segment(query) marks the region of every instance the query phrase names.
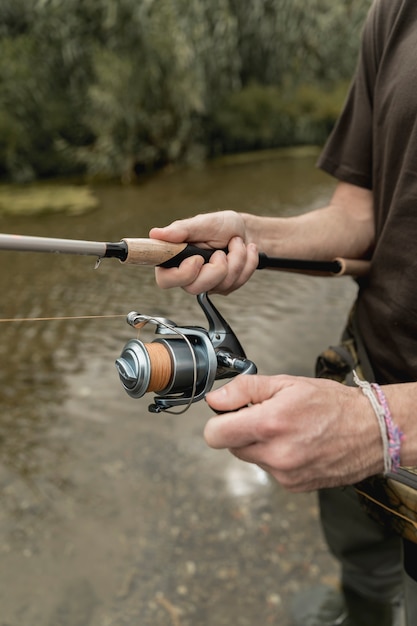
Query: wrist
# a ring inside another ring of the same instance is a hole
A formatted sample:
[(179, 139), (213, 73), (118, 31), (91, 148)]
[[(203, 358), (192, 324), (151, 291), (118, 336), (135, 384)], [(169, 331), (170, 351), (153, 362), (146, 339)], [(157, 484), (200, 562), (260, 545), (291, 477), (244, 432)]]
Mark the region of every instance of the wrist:
[(259, 217), (255, 215), (247, 213), (239, 213), (244, 225), (244, 240), (245, 244), (254, 243), (258, 245), (259, 241), (258, 234), (259, 236), (259, 227), (256, 223), (259, 221)]

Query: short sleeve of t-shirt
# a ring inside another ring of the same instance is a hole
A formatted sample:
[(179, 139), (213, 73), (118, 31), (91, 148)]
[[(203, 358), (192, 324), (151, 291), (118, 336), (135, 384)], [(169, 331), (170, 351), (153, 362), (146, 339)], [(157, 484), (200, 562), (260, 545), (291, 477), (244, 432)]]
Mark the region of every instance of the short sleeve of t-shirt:
[(417, 262), (415, 253), (417, 237), (417, 28), (417, 0), (374, 0), (365, 23), (357, 69), (342, 113), (323, 151), (318, 163), (320, 167), (340, 180), (372, 190), (375, 224), (375, 236), (370, 273), (361, 281), (356, 306), (358, 327), (378, 381), (382, 383), (417, 381)]
[(373, 99), (379, 64), (383, 56), (386, 43), (389, 38), (389, 33), (402, 0), (377, 0), (371, 7), (363, 30), (361, 48), (356, 72), (342, 112), (328, 140), (318, 161), (318, 166), (340, 180), (369, 189), (373, 189), (373, 130), (374, 126), (373, 113), (374, 104)]

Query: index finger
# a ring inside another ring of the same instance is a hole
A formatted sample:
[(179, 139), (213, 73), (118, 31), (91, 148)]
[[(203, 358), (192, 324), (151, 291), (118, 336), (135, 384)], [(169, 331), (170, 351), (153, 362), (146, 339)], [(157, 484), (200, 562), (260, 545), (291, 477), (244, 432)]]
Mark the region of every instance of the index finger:
[(214, 449), (224, 449), (239, 448), (251, 445), (257, 441), (253, 431), (252, 421), (255, 407), (245, 407), (236, 412), (232, 412), (214, 416), (207, 422), (204, 431), (204, 437), (207, 444)]
[[(277, 399), (278, 392), (291, 387), (294, 381), (293, 377), (282, 375), (278, 376), (246, 375), (240, 375), (222, 387), (207, 394), (206, 399), (210, 406), (219, 411), (230, 411), (213, 417), (207, 422), (204, 434), (206, 441), (211, 448), (239, 448), (270, 439), (271, 435), (276, 436), (281, 428), (279, 417), (285, 409), (287, 401), (284, 396), (282, 401)], [(250, 404), (239, 410), (235, 409)]]
[(182, 287), (191, 294), (196, 295), (205, 291), (210, 291), (224, 279), (227, 274), (227, 264), (225, 252), (219, 250), (215, 252), (206, 264), (202, 256), (197, 255), (184, 260), (178, 268), (163, 269), (159, 267), (155, 268), (156, 272), (155, 274), (158, 285), (163, 288)]
[(177, 269), (176, 267), (168, 269), (160, 267), (155, 267), (155, 276), (158, 286), (163, 289), (168, 289), (174, 287), (184, 287), (191, 284), (196, 280), (205, 261), (202, 256), (196, 255), (184, 260)]

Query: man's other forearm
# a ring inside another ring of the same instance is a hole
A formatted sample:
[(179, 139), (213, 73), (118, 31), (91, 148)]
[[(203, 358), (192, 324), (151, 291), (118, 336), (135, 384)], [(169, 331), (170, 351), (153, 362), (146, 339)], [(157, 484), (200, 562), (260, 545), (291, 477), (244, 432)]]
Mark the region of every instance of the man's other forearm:
[(340, 182), (337, 186), (329, 205), (298, 216), (287, 218), (277, 218), (261, 217), (249, 214), (243, 214), (246, 227), (246, 243), (255, 242), (260, 250), (271, 256), (308, 258), (330, 260), (339, 256), (350, 258), (365, 258), (371, 255), (374, 242), (374, 219), (372, 191), (349, 184)]

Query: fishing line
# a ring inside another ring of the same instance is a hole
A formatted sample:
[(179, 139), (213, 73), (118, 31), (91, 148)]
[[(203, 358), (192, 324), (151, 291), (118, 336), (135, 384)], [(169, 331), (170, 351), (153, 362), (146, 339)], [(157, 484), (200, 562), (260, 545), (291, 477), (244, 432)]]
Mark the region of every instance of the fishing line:
[(113, 315), (96, 315), (74, 316), (50, 317), (44, 317), (22, 318), (0, 318), (0, 323), (12, 323), (48, 321), (62, 321), (77, 320), (108, 319), (123, 318), (127, 317), (123, 314), (117, 314)]

